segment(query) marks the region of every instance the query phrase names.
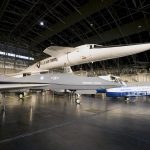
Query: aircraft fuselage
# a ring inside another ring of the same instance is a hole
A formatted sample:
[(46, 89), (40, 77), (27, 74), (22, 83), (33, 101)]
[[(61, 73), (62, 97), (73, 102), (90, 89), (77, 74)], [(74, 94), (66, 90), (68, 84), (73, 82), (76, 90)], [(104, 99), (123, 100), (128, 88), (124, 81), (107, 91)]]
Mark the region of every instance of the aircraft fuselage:
[(99, 61), (105, 60), (122, 57), (126, 56), (131, 55), (145, 51), (150, 49), (150, 45), (149, 43), (147, 44), (138, 44), (134, 45), (116, 46), (107, 47), (105, 46), (92, 44), (88, 44), (76, 47), (74, 51), (70, 52), (58, 57), (50, 57), (38, 62), (34, 64), (28, 68), (23, 71), (25, 72), (33, 72), (52, 69), (55, 68), (63, 67), (68, 66), (72, 66), (85, 63)]

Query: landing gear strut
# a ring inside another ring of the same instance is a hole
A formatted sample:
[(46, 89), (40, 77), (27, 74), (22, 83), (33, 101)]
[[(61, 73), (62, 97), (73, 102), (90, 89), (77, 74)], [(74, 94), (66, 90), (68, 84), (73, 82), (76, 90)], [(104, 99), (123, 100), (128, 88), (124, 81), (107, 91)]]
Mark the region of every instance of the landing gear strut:
[(5, 91), (0, 93), (2, 98), (2, 110), (1, 108), (2, 113), (5, 112), (6, 108), (5, 95)]

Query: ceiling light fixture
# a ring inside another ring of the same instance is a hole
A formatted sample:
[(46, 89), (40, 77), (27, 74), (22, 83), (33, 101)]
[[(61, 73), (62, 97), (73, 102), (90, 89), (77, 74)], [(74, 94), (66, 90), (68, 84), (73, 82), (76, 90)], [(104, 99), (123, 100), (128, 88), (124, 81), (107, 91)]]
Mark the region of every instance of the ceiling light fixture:
[(42, 21), (40, 21), (40, 25), (43, 26), (44, 26), (44, 22)]

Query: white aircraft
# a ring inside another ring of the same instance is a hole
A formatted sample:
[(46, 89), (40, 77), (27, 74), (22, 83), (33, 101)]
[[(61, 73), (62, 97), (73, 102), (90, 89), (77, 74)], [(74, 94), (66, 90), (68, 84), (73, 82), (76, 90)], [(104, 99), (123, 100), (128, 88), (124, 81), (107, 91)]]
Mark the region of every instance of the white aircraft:
[(129, 98), (130, 97), (145, 96), (150, 96), (150, 85), (148, 86), (134, 86), (130, 87), (130, 85), (128, 88), (128, 86), (113, 88), (106, 89), (106, 96), (111, 97), (124, 97), (127, 101)]
[(121, 80), (120, 77), (110, 75), (106, 76), (101, 76), (101, 78), (106, 79), (108, 81), (113, 81), (117, 83), (121, 83), (119, 84), (123, 86), (110, 88), (101, 89), (97, 89), (96, 92), (97, 93), (106, 93), (106, 96), (109, 97), (115, 97), (115, 98), (119, 97), (123, 97), (126, 99), (124, 100), (129, 100), (129, 97), (133, 97), (146, 96), (150, 96), (150, 82), (144, 82), (130, 83), (126, 83)]
[(29, 67), (23, 71), (17, 74), (16, 75), (15, 73), (16, 77), (20, 77), (24, 75), (34, 74), (40, 72), (48, 71), (50, 69), (62, 67), (71, 66), (85, 63), (99, 61), (111, 59), (136, 54), (150, 49), (150, 43), (148, 43), (146, 44), (127, 45), (111, 46), (105, 46), (93, 44), (87, 44), (76, 47), (75, 48), (69, 47), (51, 46), (45, 49), (44, 52), (45, 53), (51, 56), (52, 57), (47, 58), (36, 63)]

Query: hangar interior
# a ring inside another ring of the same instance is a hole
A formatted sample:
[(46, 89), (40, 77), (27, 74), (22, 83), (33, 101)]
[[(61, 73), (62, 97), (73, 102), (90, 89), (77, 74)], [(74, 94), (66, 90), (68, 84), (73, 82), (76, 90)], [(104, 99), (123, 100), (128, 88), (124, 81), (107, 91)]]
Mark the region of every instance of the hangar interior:
[[(150, 1), (146, 0), (3, 0), (0, 5), (0, 74), (8, 74), (20, 72), (29, 66), (49, 56), (43, 53), (44, 49), (50, 46), (57, 46), (74, 47), (85, 44), (97, 44), (105, 46), (118, 45), (126, 45), (150, 42)], [(82, 97), (82, 105), (77, 105), (67, 97), (61, 95), (54, 97), (54, 93), (50, 93), (46, 92), (46, 94), (34, 94), (22, 100), (18, 100), (16, 95), (12, 98), (8, 94), (6, 103), (8, 104), (6, 113), (0, 113), (0, 149), (40, 149), (63, 149), (73, 150), (80, 149), (104, 149), (132, 149), (149, 149), (150, 144), (149, 109), (150, 105), (149, 101), (149, 97), (139, 98), (136, 104), (131, 103), (109, 101), (110, 99), (105, 99), (104, 95), (98, 95), (94, 97)], [(150, 82), (150, 50), (141, 53), (124, 57), (72, 66), (72, 70), (77, 74), (81, 76), (95, 76), (112, 74), (121, 77), (122, 81), (133, 82)]]
[[(114, 45), (125, 44), (146, 43), (150, 41), (149, 32), (149, 8), (149, 1), (131, 0), (132, 1), (123, 0), (105, 0), (107, 1), (99, 0), (72, 0), (46, 1), (10, 0), (12, 1), (6, 0), (1, 3), (0, 24), (0, 30), (1, 34), (0, 38), (1, 42), (1, 51), (6, 53), (1, 55), (1, 68), (5, 68), (3, 72), (8, 72), (6, 68), (11, 68), (15, 71), (20, 70), (26, 67), (40, 59), (47, 57), (43, 52), (44, 49), (52, 45), (56, 45), (73, 47), (85, 44), (94, 43), (102, 45)], [(148, 73), (150, 65), (149, 51), (147, 51), (136, 55), (98, 62), (75, 66), (73, 68), (74, 71), (81, 70), (95, 70), (96, 74), (102, 74), (111, 73), (116, 75), (125, 74)], [(11, 56), (7, 53), (12, 53), (29, 57), (29, 59), (23, 59)]]

